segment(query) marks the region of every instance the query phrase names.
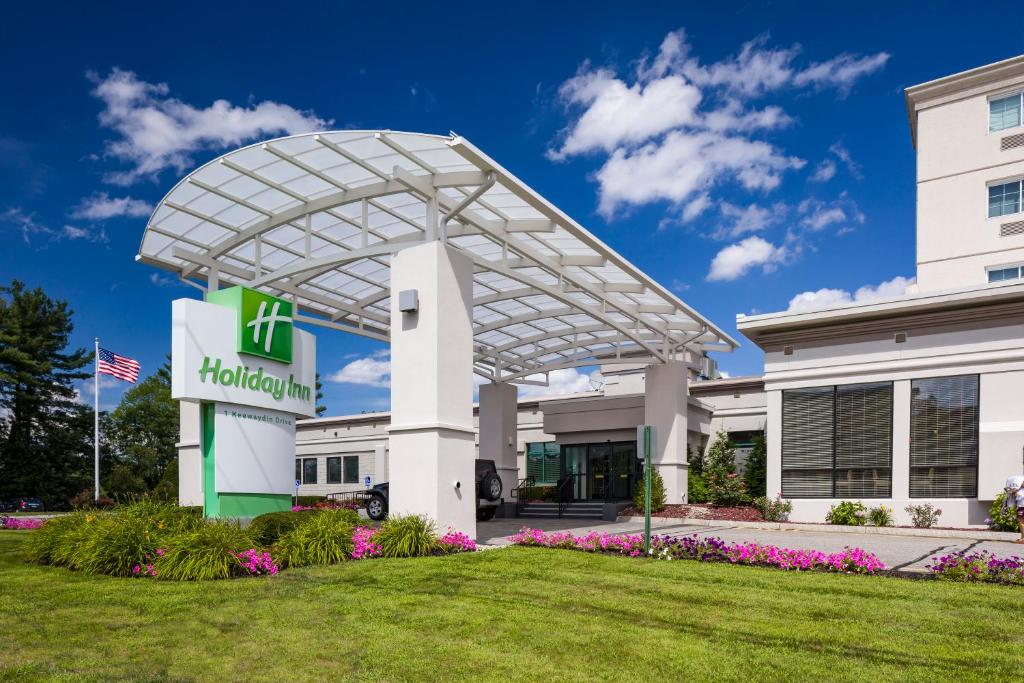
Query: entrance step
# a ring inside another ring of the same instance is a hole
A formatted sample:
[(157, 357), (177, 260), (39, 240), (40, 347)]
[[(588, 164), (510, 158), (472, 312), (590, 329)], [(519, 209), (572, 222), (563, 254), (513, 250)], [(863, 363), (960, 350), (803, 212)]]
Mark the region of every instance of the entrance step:
[[(575, 502), (567, 505), (561, 518), (580, 519), (591, 519), (602, 520), (604, 513), (604, 502)], [(545, 518), (550, 519), (559, 517), (559, 507), (557, 503), (542, 502), (538, 503), (526, 503), (517, 516), (524, 518)]]

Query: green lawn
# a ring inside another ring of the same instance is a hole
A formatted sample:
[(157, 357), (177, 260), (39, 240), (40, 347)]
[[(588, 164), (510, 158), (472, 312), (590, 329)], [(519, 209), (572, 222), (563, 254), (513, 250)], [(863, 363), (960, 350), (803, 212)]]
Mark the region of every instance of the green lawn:
[(331, 567), (287, 571), (275, 578), (190, 584), (83, 576), (61, 569), (24, 564), (19, 546), (28, 532), (0, 532), (0, 680), (270, 680), (274, 681), (515, 679), (520, 680), (1020, 680), (1024, 641), (1020, 618), (1024, 589), (856, 576), (800, 575), (762, 569), (683, 562), (650, 562), (564, 551), (518, 548), (428, 559), (359, 561)]

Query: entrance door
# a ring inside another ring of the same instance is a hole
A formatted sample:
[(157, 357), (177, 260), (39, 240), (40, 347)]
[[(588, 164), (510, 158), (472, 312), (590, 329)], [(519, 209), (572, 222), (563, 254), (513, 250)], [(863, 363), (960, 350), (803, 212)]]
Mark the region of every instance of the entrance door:
[(613, 444), (611, 454), (609, 495), (612, 500), (622, 500), (631, 498), (633, 492), (636, 467), (636, 444), (628, 443)]
[(611, 494), (611, 485), (610, 466), (612, 447), (606, 444), (590, 444), (588, 451), (588, 461), (587, 472), (589, 496), (590, 500), (607, 500)]

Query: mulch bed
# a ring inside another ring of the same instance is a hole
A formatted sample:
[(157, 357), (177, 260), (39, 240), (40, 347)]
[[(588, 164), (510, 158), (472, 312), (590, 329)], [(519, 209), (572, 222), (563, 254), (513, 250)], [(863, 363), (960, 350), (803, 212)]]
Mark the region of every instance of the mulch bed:
[[(665, 509), (657, 513), (652, 513), (652, 517), (665, 518), (687, 518), (730, 521), (764, 521), (760, 513), (756, 508), (748, 506), (731, 507), (704, 505), (667, 505)], [(625, 516), (643, 516), (644, 512), (631, 505), (620, 513)]]

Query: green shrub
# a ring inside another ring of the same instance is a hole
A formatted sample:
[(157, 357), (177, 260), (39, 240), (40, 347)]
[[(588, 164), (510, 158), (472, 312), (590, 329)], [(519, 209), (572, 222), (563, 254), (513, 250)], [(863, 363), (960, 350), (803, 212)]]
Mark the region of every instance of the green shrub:
[(868, 521), (872, 526), (883, 527), (892, 526), (894, 522), (893, 513), (892, 509), (884, 505), (880, 505), (872, 508), (868, 511)]
[(708, 492), (704, 476), (691, 470), (688, 477), (688, 495), (687, 499), (690, 504), (700, 504), (708, 502)]
[(115, 515), (133, 518), (145, 521), (153, 533), (162, 536), (166, 536), (184, 531), (197, 529), (205, 523), (202, 513), (202, 509), (198, 507), (181, 507), (175, 503), (162, 500), (149, 496), (142, 496), (116, 507), (113, 511)]
[(1019, 528), (1015, 507), (1012, 505), (1004, 510), (1004, 503), (1006, 492), (999, 494), (992, 504), (989, 510), (989, 528), (996, 531), (1017, 532)]
[(322, 503), (327, 501), (326, 496), (311, 496), (308, 495), (304, 496), (296, 496), (296, 505), (313, 507), (316, 503)]
[(380, 555), (384, 557), (410, 557), (430, 555), (438, 549), (439, 545), (434, 522), (424, 517), (410, 515), (389, 517), (381, 526), (373, 540), (380, 548)]
[(82, 510), (109, 509), (114, 506), (114, 501), (110, 498), (102, 493), (98, 499), (94, 499), (94, 489), (86, 489), (73, 497), (70, 502), (72, 509), (77, 511)]
[(42, 564), (50, 564), (68, 566), (62, 559), (70, 556), (69, 550), (74, 549), (70, 538), (65, 541), (65, 537), (73, 536), (77, 537), (84, 536), (85, 532), (82, 528), (86, 523), (86, 513), (74, 513), (49, 519), (37, 530), (28, 536), (25, 542), (26, 553), (29, 560)]
[(781, 498), (781, 495), (777, 495), (775, 499), (771, 499), (764, 496), (759, 496), (753, 500), (753, 505), (758, 509), (764, 520), (772, 522), (780, 522), (788, 520), (788, 516), (792, 511), (792, 502)]
[(862, 503), (850, 501), (843, 501), (832, 506), (826, 516), (826, 522), (830, 524), (852, 526), (861, 526), (865, 524), (867, 513), (867, 508)]
[(253, 518), (248, 528), (250, 533), (258, 544), (264, 547), (269, 547), (276, 543), (282, 535), (294, 529), (305, 521), (314, 511), (307, 510), (294, 512), (287, 511), (267, 513)]
[(255, 546), (250, 534), (236, 523), (207, 521), (194, 529), (180, 532), (167, 539), (167, 551), (155, 562), (158, 580), (205, 580), (229, 578), (242, 573), (241, 564), (235, 555)]
[[(651, 504), (651, 512), (654, 513), (664, 511), (666, 504), (666, 493), (662, 477), (656, 468), (652, 467), (651, 476), (651, 485), (652, 489)], [(634, 490), (633, 503), (636, 508), (640, 511), (644, 511), (645, 507), (645, 483), (642, 475), (637, 482)]]
[(767, 492), (767, 450), (764, 435), (756, 435), (753, 441), (753, 447), (747, 458), (744, 467), (743, 477), (746, 488), (749, 495), (765, 497)]
[(715, 505), (732, 507), (745, 504), (750, 501), (744, 482), (733, 472), (729, 472), (723, 469), (712, 469), (707, 476), (708, 501)]
[(905, 511), (911, 516), (911, 521), (914, 527), (921, 528), (929, 528), (935, 525), (943, 510), (935, 508), (931, 503), (925, 503), (916, 505), (912, 504), (905, 507)]
[(87, 525), (89, 533), (78, 541), (76, 557), (76, 568), (91, 574), (105, 574), (117, 576), (130, 576), (134, 566), (151, 563), (158, 545), (157, 534), (151, 531), (151, 520), (124, 514), (111, 514), (102, 517)]
[(281, 568), (332, 564), (343, 561), (350, 556), (353, 548), (354, 511), (343, 509), (329, 509), (310, 514), (301, 524), (280, 536), (273, 550), (273, 556)]

